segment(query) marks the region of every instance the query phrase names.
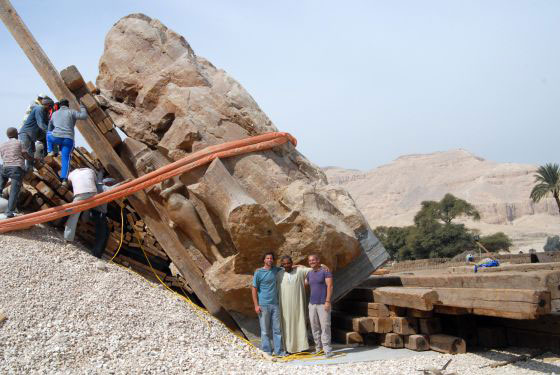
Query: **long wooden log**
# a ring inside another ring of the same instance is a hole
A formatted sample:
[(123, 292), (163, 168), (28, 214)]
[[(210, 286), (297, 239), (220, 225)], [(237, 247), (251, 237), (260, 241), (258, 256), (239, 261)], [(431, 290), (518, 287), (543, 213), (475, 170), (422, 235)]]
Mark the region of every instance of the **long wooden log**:
[(543, 270), (523, 272), (517, 270), (512, 271), (461, 274), (429, 273), (431, 274), (399, 275), (403, 286), (407, 287), (434, 288), (471, 288), (516, 289), (550, 290), (552, 299), (560, 298), (560, 291), (557, 286), (560, 282), (560, 270)]
[(436, 351), (444, 353), (455, 354), (466, 353), (466, 342), (461, 338), (443, 334), (437, 334), (429, 336), (430, 345), (430, 349)]
[(468, 308), (472, 308), (474, 314), (485, 315), (517, 319), (534, 319), (541, 315), (547, 314), (551, 312), (550, 297), (550, 291), (545, 291), (514, 289), (500, 289), (448, 288), (433, 288), (439, 298), (436, 304), (450, 306)]
[(432, 310), (434, 303), (438, 300), (438, 296), (432, 289), (424, 288), (414, 288), (392, 287), (382, 287), (374, 290), (373, 292), (375, 301), (389, 305), (412, 308), (419, 310), (428, 311)]
[[(241, 333), (234, 321), (229, 314), (220, 304), (211, 290), (202, 277), (200, 272), (179, 240), (176, 233), (167, 226), (168, 218), (162, 217), (144, 192), (139, 192), (134, 196), (128, 199), (142, 217), (159, 242), (208, 310), (212, 314), (224, 322), (228, 327), (236, 332)], [(79, 104), (74, 96), (67, 87), (59, 73), (40, 46), (8, 0), (0, 0), (0, 17), (7, 28), (11, 33), (51, 91), (58, 99), (67, 98), (73, 108), (78, 108)], [(135, 178), (132, 173), (119, 157), (108, 140), (90, 118), (86, 120), (77, 122), (78, 129), (89, 145), (95, 152), (104, 166), (111, 175), (122, 179)]]

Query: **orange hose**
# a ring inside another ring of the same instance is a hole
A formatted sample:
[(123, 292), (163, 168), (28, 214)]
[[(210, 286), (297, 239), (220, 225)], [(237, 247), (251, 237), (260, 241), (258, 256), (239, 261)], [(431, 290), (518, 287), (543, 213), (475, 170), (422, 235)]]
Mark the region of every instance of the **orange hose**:
[(210, 146), (140, 177), (119, 186), (114, 189), (98, 194), (85, 200), (70, 203), (9, 219), (0, 221), (0, 233), (27, 228), (33, 225), (50, 221), (86, 210), (133, 194), (168, 179), (187, 172), (206, 164), (217, 158), (225, 158), (268, 149), (290, 142), (295, 146), (297, 142), (295, 138), (288, 133), (274, 132), (225, 143), (218, 145)]

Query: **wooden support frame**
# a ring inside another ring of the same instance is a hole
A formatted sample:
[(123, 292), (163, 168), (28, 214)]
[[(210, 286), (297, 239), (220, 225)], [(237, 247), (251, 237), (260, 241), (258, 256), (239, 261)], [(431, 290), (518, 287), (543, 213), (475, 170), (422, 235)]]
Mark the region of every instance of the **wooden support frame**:
[[(227, 326), (238, 334), (242, 334), (229, 313), (221, 306), (216, 297), (204, 280), (203, 276), (196, 266), (174, 231), (166, 224), (168, 220), (163, 213), (158, 210), (146, 193), (142, 191), (129, 198), (130, 202), (145, 222), (190, 286), (211, 314), (220, 319)], [(8, 0), (0, 0), (0, 17), (5, 25), (54, 95), (59, 99), (68, 98), (71, 107), (78, 109), (79, 103), (67, 87), (59, 73)], [(134, 178), (132, 171), (128, 168), (115, 151), (111, 144), (90, 118), (77, 122), (78, 129), (104, 166), (111, 175), (123, 179)]]

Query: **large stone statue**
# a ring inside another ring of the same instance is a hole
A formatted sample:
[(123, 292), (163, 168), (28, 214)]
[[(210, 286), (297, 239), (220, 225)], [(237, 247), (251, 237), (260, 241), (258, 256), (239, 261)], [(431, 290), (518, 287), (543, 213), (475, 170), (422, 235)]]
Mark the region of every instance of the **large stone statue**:
[[(341, 188), (329, 185), (321, 169), (312, 164), (289, 143), (272, 150), (219, 160), (184, 175), (148, 192), (158, 197), (171, 225), (181, 232), (191, 256), (195, 257), (208, 282), (228, 311), (251, 315), (252, 307), (249, 288), (253, 271), (261, 262), (261, 255), (271, 249), (278, 255), (291, 255), (296, 263), (303, 262), (309, 253), (320, 253), (323, 262), (335, 271), (344, 269), (334, 276), (341, 293), (357, 283), (388, 257), (347, 192)], [(196, 55), (185, 39), (159, 22), (144, 15), (134, 14), (119, 20), (108, 33), (99, 66), (97, 85), (101, 91), (98, 101), (105, 107), (117, 126), (129, 137), (120, 148), (120, 156), (140, 175), (208, 146), (277, 130), (250, 95), (237, 82), (203, 58)]]

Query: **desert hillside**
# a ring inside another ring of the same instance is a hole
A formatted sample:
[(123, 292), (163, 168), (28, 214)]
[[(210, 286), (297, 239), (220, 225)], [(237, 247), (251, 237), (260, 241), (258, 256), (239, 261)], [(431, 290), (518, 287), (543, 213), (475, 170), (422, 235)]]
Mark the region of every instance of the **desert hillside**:
[(513, 238), (516, 251), (525, 251), (532, 247), (541, 251), (547, 235), (560, 234), (560, 217), (555, 203), (551, 198), (535, 204), (528, 198), (534, 182), (534, 173), (538, 166), (529, 164), (501, 163), (485, 160), (465, 150), (460, 149), (443, 152), (402, 156), (391, 163), (366, 172), (333, 167), (324, 168), (330, 183), (344, 186), (351, 194), (373, 228), (380, 225), (393, 226), (410, 225), (423, 200), (439, 200), (448, 192), (468, 201), (477, 207), (482, 217), (481, 222), (469, 222), (467, 226), (480, 229), (483, 234), (503, 231)]

